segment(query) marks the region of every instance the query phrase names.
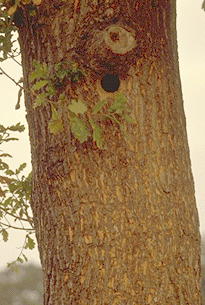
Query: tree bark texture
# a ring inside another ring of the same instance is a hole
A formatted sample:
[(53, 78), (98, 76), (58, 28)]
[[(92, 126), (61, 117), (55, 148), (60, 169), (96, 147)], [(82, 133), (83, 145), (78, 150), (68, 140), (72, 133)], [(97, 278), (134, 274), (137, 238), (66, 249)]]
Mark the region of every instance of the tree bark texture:
[[(33, 109), (34, 96), (26, 91), (25, 98), (30, 135), (33, 168), (32, 207), (44, 278), (45, 295), (43, 303), (47, 305), (72, 304), (192, 304), (201, 304), (200, 289), (200, 246), (199, 223), (194, 194), (194, 185), (192, 176), (178, 67), (175, 21), (176, 16), (174, 0), (119, 1), (115, 0), (102, 1), (98, 0), (53, 1), (45, 0), (37, 7), (35, 15), (30, 14), (28, 6), (22, 6), (16, 14), (15, 19), (18, 26), (24, 74), (24, 84), (27, 89), (31, 88), (29, 76), (33, 69), (33, 59), (52, 65), (64, 60), (74, 60), (86, 71), (86, 78), (79, 84), (66, 83), (63, 89), (66, 99), (58, 106), (63, 122), (63, 131), (54, 136), (47, 128), (52, 112), (49, 104)], [(128, 104), (136, 121), (134, 125), (127, 123), (126, 129), (131, 139), (127, 141), (117, 125), (107, 119), (103, 123), (104, 146), (100, 150), (91, 139), (82, 144), (71, 135), (68, 114), (68, 104), (71, 99), (82, 99), (90, 110), (100, 100), (107, 99), (110, 104), (118, 91), (127, 98)], [(117, 74), (121, 83), (117, 92), (107, 92), (101, 87), (101, 78), (108, 73)]]

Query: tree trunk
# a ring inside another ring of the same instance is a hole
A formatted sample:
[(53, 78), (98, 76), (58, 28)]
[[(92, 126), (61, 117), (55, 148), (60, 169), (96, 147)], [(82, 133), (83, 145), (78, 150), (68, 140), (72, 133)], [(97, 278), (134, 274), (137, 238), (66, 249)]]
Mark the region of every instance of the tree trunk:
[[(45, 62), (50, 66), (66, 60), (77, 62), (86, 72), (86, 78), (79, 83), (66, 82), (63, 88), (65, 99), (56, 106), (63, 122), (63, 130), (56, 134), (51, 133), (48, 126), (51, 115), (51, 103), (33, 109), (35, 96), (26, 91), (25, 97), (31, 145), (33, 171), (32, 206), (40, 256), (44, 275), (44, 305), (73, 304), (192, 304), (201, 304), (200, 289), (200, 244), (199, 223), (194, 194), (194, 186), (190, 161), (178, 66), (175, 20), (176, 16), (174, 0), (128, 0), (124, 1), (110, 0), (106, 1), (96, 0), (54, 1), (44, 0), (36, 9), (35, 15), (29, 12), (30, 6), (21, 6), (16, 14), (15, 20), (18, 26), (24, 74), (24, 85), (28, 90), (32, 85), (28, 76), (33, 70), (33, 59), (41, 63)], [(91, 138), (80, 144), (71, 131), (68, 108), (71, 99), (82, 99), (90, 111), (101, 100), (107, 99), (109, 106), (118, 92), (126, 97), (128, 106), (131, 110), (130, 116), (135, 118), (135, 124), (123, 122), (125, 130), (131, 136), (128, 141), (118, 124), (108, 118), (99, 122), (102, 126), (104, 145), (100, 149)], [(101, 80), (112, 77), (107, 88)]]

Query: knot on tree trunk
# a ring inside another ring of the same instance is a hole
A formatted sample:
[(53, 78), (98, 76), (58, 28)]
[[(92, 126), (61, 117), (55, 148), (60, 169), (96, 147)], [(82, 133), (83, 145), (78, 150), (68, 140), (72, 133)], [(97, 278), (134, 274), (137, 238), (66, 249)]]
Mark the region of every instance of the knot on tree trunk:
[(133, 34), (122, 27), (117, 25), (114, 25), (110, 26), (104, 30), (104, 40), (107, 46), (111, 49), (113, 53), (124, 54), (130, 51), (136, 46), (136, 42)]
[(99, 74), (114, 73), (122, 76), (126, 76), (126, 74), (130, 68), (136, 60), (136, 47), (137, 45), (135, 37), (135, 32), (132, 28), (125, 26), (121, 24), (113, 24), (101, 30), (102, 29), (97, 28), (90, 32), (83, 35), (80, 41), (78, 39), (78, 49), (77, 53), (81, 56), (86, 67), (90, 67), (97, 77)]

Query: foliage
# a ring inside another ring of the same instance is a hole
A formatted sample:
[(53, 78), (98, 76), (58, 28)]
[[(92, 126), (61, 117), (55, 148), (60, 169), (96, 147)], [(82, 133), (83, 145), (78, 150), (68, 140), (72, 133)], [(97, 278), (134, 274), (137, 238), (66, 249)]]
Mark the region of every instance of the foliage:
[[(44, 91), (38, 95), (35, 103), (34, 108), (44, 104), (48, 99), (52, 99), (54, 96), (58, 94), (59, 89), (63, 88), (65, 84), (66, 80), (70, 79), (72, 83), (73, 82), (77, 82), (81, 80), (85, 75), (84, 71), (78, 67), (78, 64), (71, 61), (64, 61), (60, 62), (52, 67), (53, 66), (48, 67), (44, 61), (41, 65), (38, 61), (34, 60), (34, 66), (35, 70), (31, 73), (30, 78), (30, 82), (37, 80), (32, 87), (33, 93), (37, 90), (44, 89)], [(59, 94), (59, 98), (60, 102), (64, 97), (64, 94)]]
[[(79, 99), (77, 101), (73, 99), (69, 102), (68, 109), (68, 113), (71, 125), (71, 131), (75, 138), (81, 143), (87, 141), (89, 137), (92, 137), (98, 148), (103, 147), (102, 128), (98, 122), (104, 120), (110, 120), (118, 125), (128, 139), (129, 137), (120, 119), (124, 119), (130, 123), (135, 123), (135, 121), (130, 115), (131, 110), (126, 105), (126, 99), (122, 94), (118, 93), (109, 108), (105, 107), (109, 102), (106, 100), (98, 102), (94, 109), (88, 109), (88, 102), (86, 103)], [(70, 61), (61, 62), (52, 67), (48, 68), (47, 64), (44, 62), (41, 64), (34, 60), (34, 65), (35, 69), (30, 76), (30, 81), (35, 81), (32, 87), (33, 94), (37, 97), (34, 104), (34, 109), (40, 106), (44, 106), (46, 103), (50, 103), (52, 115), (49, 124), (50, 132), (56, 134), (62, 131), (63, 127), (63, 123), (57, 109), (58, 105), (63, 102), (67, 102), (64, 94), (59, 89), (63, 88), (68, 78), (72, 82), (79, 82), (86, 74), (79, 68), (77, 64)]]
[[(16, 262), (20, 262), (27, 261), (27, 258), (23, 252), (23, 250), (28, 248), (33, 249), (35, 245), (34, 240), (31, 236), (34, 232), (34, 228), (33, 221), (29, 204), (30, 196), (31, 178), (31, 174), (26, 177), (21, 174), (26, 166), (26, 163), (21, 164), (16, 170), (12, 170), (7, 163), (3, 160), (7, 157), (12, 157), (7, 153), (0, 153), (0, 169), (2, 173), (0, 176), (0, 232), (5, 243), (8, 241), (9, 234), (9, 230), (13, 228), (13, 229), (24, 230), (26, 233), (25, 240), (19, 255), (16, 260), (7, 266), (14, 266)], [(19, 138), (9, 136), (11, 132), (23, 132), (25, 127), (19, 123), (6, 128), (2, 125), (0, 125), (0, 144), (11, 141), (15, 141)]]
[[(114, 123), (116, 123), (123, 132), (128, 139), (129, 137), (125, 130), (123, 124), (120, 120), (121, 118), (127, 120), (128, 122), (135, 123), (135, 120), (129, 116), (130, 109), (126, 105), (126, 98), (122, 94), (118, 93), (115, 98), (110, 107), (104, 107), (108, 104), (108, 100), (100, 101), (98, 102), (94, 109), (89, 112), (87, 106), (80, 100), (76, 101), (71, 99), (71, 104), (68, 106), (71, 123), (71, 130), (76, 138), (82, 143), (88, 140), (91, 135), (90, 130), (92, 130), (92, 137), (94, 142), (96, 142), (97, 147), (100, 148), (103, 146), (103, 140), (102, 138), (103, 130), (99, 122), (102, 122), (104, 120), (110, 120)], [(78, 115), (85, 114), (88, 117), (84, 120)], [(89, 122), (90, 126), (87, 123), (87, 127), (85, 122), (88, 122)]]
[(18, 55), (19, 54), (15, 48), (14, 47), (15, 39), (13, 39), (13, 35), (16, 30), (17, 32), (17, 28), (12, 22), (12, 18), (9, 17), (7, 13), (7, 11), (4, 5), (0, 1), (0, 62), (5, 60), (9, 57), (14, 57)]

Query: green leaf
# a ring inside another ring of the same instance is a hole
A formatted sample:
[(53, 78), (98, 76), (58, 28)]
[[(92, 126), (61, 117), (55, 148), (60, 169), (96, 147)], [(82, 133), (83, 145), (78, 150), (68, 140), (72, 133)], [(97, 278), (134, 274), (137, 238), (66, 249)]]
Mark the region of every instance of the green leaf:
[(62, 121), (59, 117), (59, 115), (55, 107), (52, 104), (51, 108), (52, 112), (52, 117), (48, 124), (50, 132), (54, 134), (57, 134), (62, 131), (63, 127), (63, 125)]
[(54, 84), (49, 83), (47, 87), (46, 88), (47, 94), (51, 97), (55, 95), (56, 93), (56, 91), (53, 85)]
[(1, 159), (0, 160), (0, 170), (2, 170), (9, 169), (8, 163), (7, 165), (4, 161), (3, 163)]
[(98, 148), (101, 148), (103, 145), (102, 135), (102, 131), (99, 125), (95, 124), (94, 120), (91, 118), (89, 118), (89, 121), (93, 129), (93, 139), (96, 143)]
[(122, 94), (118, 93), (116, 96), (116, 97), (113, 103), (110, 107), (109, 110), (110, 112), (114, 112), (120, 114), (121, 114), (124, 109), (126, 101), (125, 95), (124, 97)]
[(59, 99), (60, 101), (64, 100), (65, 96), (65, 93), (63, 93), (59, 95)]
[(33, 108), (35, 109), (40, 106), (43, 105), (45, 105), (46, 101), (46, 97), (48, 96), (48, 93), (42, 92), (43, 93), (39, 94), (34, 103)]
[(34, 68), (36, 68), (36, 70), (41, 70), (41, 64), (35, 59), (34, 58), (33, 63)]
[(18, 169), (16, 169), (16, 174), (18, 174), (25, 168), (27, 164), (25, 163), (24, 163), (20, 165)]
[(48, 68), (46, 62), (43, 62), (42, 65), (42, 70), (45, 72), (43, 73), (48, 73)]
[(94, 130), (95, 127), (95, 120), (94, 122), (93, 118), (89, 118), (90, 125), (91, 125)]
[(101, 102), (100, 100), (94, 108), (93, 111), (94, 114), (97, 114), (100, 110), (107, 102), (107, 100), (102, 100)]
[(29, 259), (25, 256), (26, 255), (22, 253), (22, 257), (23, 256), (25, 261), (27, 262), (28, 260)]
[(25, 247), (26, 250), (28, 248), (32, 250), (35, 246), (35, 243), (33, 239), (28, 236), (27, 237), (27, 241)]
[(36, 71), (34, 71), (30, 74), (30, 78), (29, 78), (31, 82), (37, 78), (38, 78), (43, 74), (41, 72), (34, 70)]
[(8, 139), (3, 139), (4, 142), (14, 141), (18, 140), (17, 141), (20, 139), (16, 138), (6, 138)]
[(90, 133), (85, 124), (82, 120), (75, 115), (70, 115), (71, 125), (71, 130), (75, 137), (82, 143), (86, 141), (90, 135)]
[(32, 89), (35, 90), (33, 91), (38, 90), (42, 88), (49, 83), (49, 80), (39, 80), (41, 81), (37, 81), (32, 87)]
[(0, 233), (1, 233), (4, 241), (5, 242), (9, 241), (8, 240), (8, 232), (4, 229), (2, 229)]
[(136, 120), (128, 115), (128, 114), (125, 113), (123, 116), (123, 119), (124, 117), (127, 122), (135, 124), (136, 122)]
[(96, 125), (93, 133), (93, 139), (96, 143), (99, 149), (100, 148), (103, 146), (102, 134), (102, 131), (99, 125)]
[(8, 185), (10, 193), (14, 193), (16, 191), (17, 187), (15, 183), (12, 183)]
[(52, 117), (53, 120), (59, 120), (59, 115), (56, 109), (53, 105), (51, 105)]
[(10, 130), (13, 131), (23, 132), (25, 130), (25, 126), (20, 124), (20, 122), (15, 125), (13, 125), (7, 128)]
[(44, 62), (43, 61), (42, 66), (39, 62), (35, 60), (34, 59), (33, 64), (35, 68), (35, 70), (31, 73), (30, 78), (30, 80), (31, 82), (37, 78), (44, 78), (44, 79), (48, 77), (48, 68), (46, 63)]
[(18, 262), (23, 263), (24, 262), (22, 258), (18, 257), (17, 260)]
[(7, 198), (4, 202), (3, 205), (5, 208), (10, 205), (12, 201), (12, 197)]
[(56, 69), (56, 74), (59, 79), (62, 80), (68, 75), (69, 71), (66, 69), (58, 69), (57, 71)]
[(61, 119), (52, 119), (48, 122), (50, 123), (48, 124), (50, 132), (54, 134), (57, 134), (61, 132), (63, 128), (63, 124)]
[(126, 140), (131, 140), (130, 135), (125, 131), (124, 127), (120, 124), (119, 125), (120, 129), (123, 133), (125, 137), (126, 138), (128, 139)]
[(75, 101), (73, 98), (71, 101), (72, 103), (68, 106), (69, 110), (73, 112), (75, 114), (83, 114), (87, 111), (87, 107), (81, 100)]
[(14, 271), (17, 275), (19, 273), (18, 264), (17, 266), (16, 261), (11, 262), (13, 263), (7, 263), (7, 266), (9, 269), (10, 267), (13, 273)]
[(8, 170), (5, 171), (6, 174), (10, 176), (14, 175), (14, 172), (13, 171), (8, 169)]
[(6, 130), (6, 128), (2, 125), (0, 123), (0, 132), (5, 132)]

